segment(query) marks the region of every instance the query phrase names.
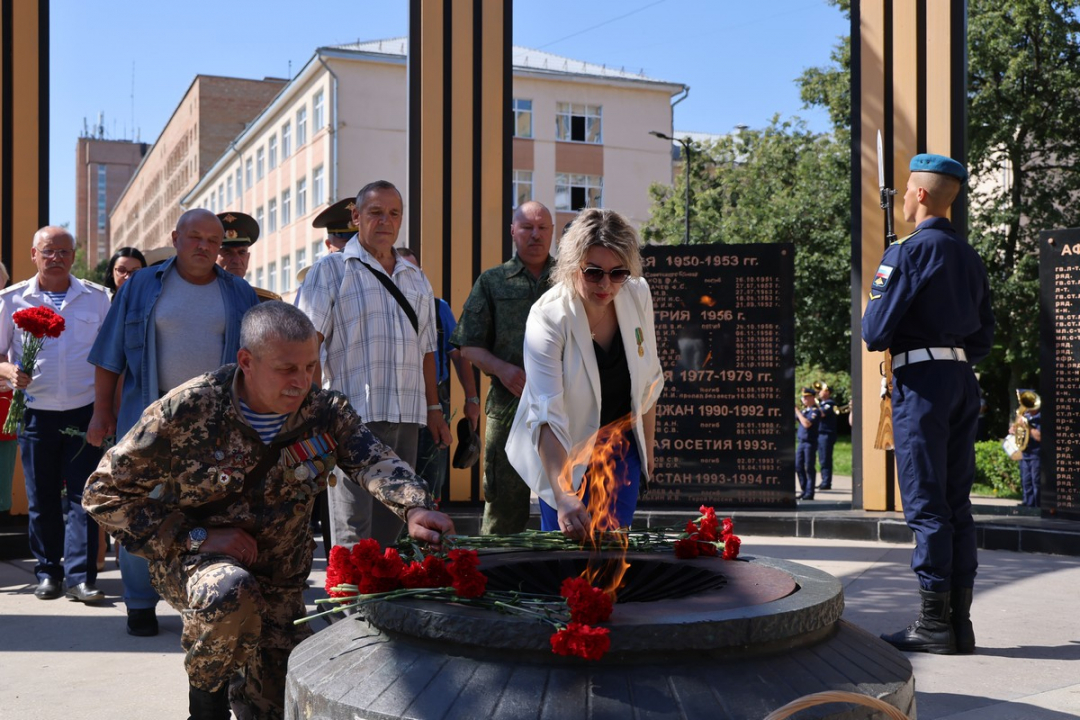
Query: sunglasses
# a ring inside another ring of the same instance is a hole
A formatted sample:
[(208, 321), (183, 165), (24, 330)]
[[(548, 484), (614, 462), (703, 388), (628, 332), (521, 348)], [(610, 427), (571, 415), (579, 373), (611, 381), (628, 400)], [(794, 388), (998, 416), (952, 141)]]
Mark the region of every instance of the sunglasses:
[(593, 283), (600, 283), (605, 275), (609, 276), (612, 283), (619, 284), (623, 283), (631, 277), (631, 271), (626, 268), (617, 268), (607, 271), (595, 266), (589, 266), (581, 268), (581, 272), (586, 282)]

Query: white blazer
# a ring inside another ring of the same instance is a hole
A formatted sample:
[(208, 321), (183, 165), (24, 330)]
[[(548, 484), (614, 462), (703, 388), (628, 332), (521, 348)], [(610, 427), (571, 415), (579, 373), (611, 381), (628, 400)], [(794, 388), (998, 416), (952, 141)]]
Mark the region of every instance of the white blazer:
[[(533, 304), (527, 323), (524, 348), (525, 386), (506, 446), (509, 461), (532, 490), (551, 507), (555, 505), (554, 494), (546, 477), (538, 450), (540, 430), (546, 423), (575, 463), (572, 469), (573, 487), (578, 488), (587, 469), (600, 422), (601, 386), (590, 327), (582, 301), (573, 289), (559, 283)], [(663, 374), (656, 347), (652, 298), (647, 282), (641, 278), (632, 278), (625, 283), (615, 298), (614, 304), (631, 378), (631, 404), (635, 434), (643, 471), (647, 468), (646, 449), (641, 417), (655, 405), (663, 389)]]

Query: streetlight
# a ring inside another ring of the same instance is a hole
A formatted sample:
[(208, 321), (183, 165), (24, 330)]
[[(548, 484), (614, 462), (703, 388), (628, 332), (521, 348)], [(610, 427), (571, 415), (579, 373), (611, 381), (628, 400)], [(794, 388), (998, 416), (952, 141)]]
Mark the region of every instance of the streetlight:
[(658, 131), (649, 131), (649, 134), (670, 142), (677, 142), (682, 146), (686, 179), (685, 186), (685, 233), (684, 244), (690, 244), (690, 168), (691, 156), (690, 145), (692, 140), (688, 137), (681, 139), (674, 138)]

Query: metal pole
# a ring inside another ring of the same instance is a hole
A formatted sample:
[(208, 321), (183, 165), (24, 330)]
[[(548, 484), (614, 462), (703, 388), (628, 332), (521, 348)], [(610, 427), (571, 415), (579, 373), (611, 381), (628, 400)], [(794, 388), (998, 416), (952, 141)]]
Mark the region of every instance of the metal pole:
[(685, 190), (685, 233), (684, 244), (691, 244), (690, 227), (690, 214), (691, 210), (690, 199), (690, 167), (691, 157), (688, 137), (681, 142), (684, 150), (685, 180), (686, 185)]

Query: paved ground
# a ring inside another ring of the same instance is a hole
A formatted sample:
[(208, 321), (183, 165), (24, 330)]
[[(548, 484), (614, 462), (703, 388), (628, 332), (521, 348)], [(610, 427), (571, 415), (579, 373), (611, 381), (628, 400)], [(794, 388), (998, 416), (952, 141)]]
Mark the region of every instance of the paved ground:
[[(156, 638), (134, 638), (125, 634), (119, 573), (111, 556), (98, 584), (109, 597), (106, 604), (88, 607), (63, 599), (42, 602), (33, 596), (32, 561), (0, 561), (0, 717), (24, 720), (54, 720), (67, 717), (92, 720), (186, 718), (186, 683), (179, 644), (181, 617), (162, 603), (159, 609), (162, 633)], [(1070, 557), (983, 551), (972, 613), (979, 647), (976, 656), (910, 656), (915, 669), (919, 720), (1054, 720), (1080, 717), (1080, 561)], [(743, 554), (780, 557), (820, 568), (843, 580), (846, 603), (845, 618), (875, 633), (894, 630), (914, 619), (918, 587), (908, 567), (910, 547), (850, 541), (764, 537), (744, 537)], [(311, 580), (318, 588), (324, 580), (324, 565), (319, 561)], [(322, 593), (315, 588), (307, 593), (311, 602)]]

